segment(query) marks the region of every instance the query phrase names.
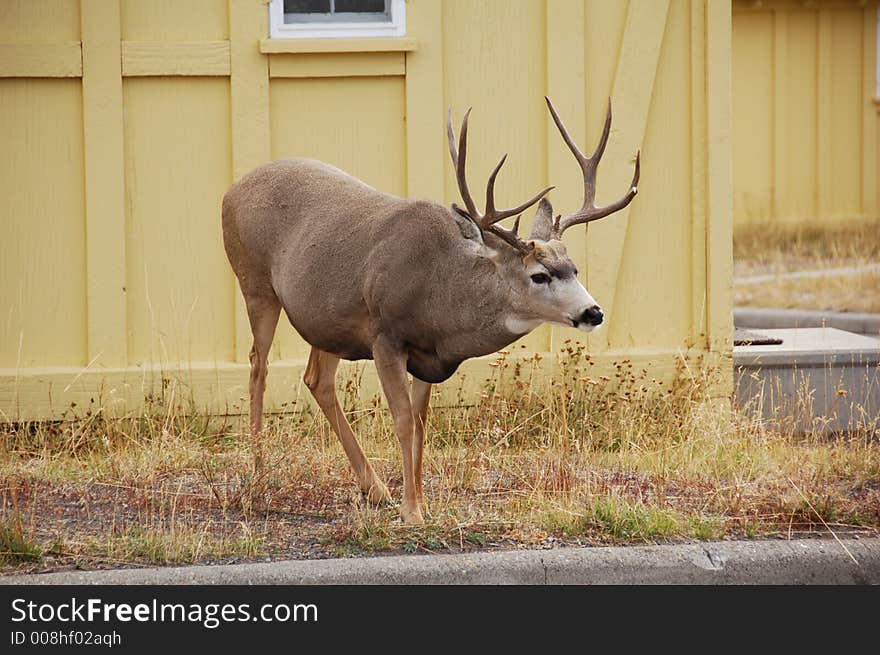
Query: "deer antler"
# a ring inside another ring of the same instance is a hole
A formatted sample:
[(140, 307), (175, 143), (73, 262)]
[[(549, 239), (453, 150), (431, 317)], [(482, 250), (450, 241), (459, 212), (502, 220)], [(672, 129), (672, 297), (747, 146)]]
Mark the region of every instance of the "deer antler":
[[(515, 208), (500, 210), (495, 207), (494, 188), (495, 180), (507, 157), (506, 153), (494, 168), (488, 179), (486, 193), (485, 213), (480, 213), (470, 193), (466, 178), (465, 166), (466, 160), (468, 119), (471, 111), (469, 107), (463, 118), (459, 138), (458, 148), (456, 149), (455, 136), (452, 124), (452, 109), (448, 112), (447, 131), (450, 154), (455, 168), (459, 190), (466, 207), (466, 211), (453, 203), (453, 209), (469, 218), (483, 231), (491, 232), (525, 255), (534, 248), (520, 238), (517, 233), (519, 222), (519, 214), (542, 199), (554, 187), (550, 186), (544, 189), (527, 201)], [(513, 230), (508, 230), (497, 225), (498, 221), (517, 215)]]
[(591, 157), (586, 157), (580, 150), (568, 132), (549, 98), (545, 98), (554, 121), (564, 140), (582, 169), (584, 181), (584, 201), (581, 209), (563, 218), (558, 216), (552, 230), (553, 238), (559, 239), (564, 231), (573, 225), (595, 221), (622, 209), (628, 205), (636, 195), (640, 172), (640, 151), (636, 156), (634, 176), (629, 191), (620, 200), (603, 207), (595, 207), (596, 175), (597, 167), (606, 147), (610, 131), (612, 118), (611, 100), (609, 99), (605, 125), (598, 146)]

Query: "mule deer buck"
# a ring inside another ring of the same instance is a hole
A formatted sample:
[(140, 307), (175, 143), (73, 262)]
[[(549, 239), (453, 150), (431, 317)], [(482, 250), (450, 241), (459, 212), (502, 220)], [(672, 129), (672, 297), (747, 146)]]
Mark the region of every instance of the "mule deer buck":
[[(608, 139), (611, 125), (611, 102), (597, 150), (589, 158), (580, 151), (548, 98), (552, 118), (583, 172), (584, 200), (580, 210), (554, 220), (545, 188), (515, 208), (499, 209), (495, 205), (494, 184), (506, 154), (488, 177), (485, 210), (478, 210), (465, 177), (469, 109), (463, 117), (457, 147), (450, 112), (447, 127), (450, 151), (464, 208), (428, 200), (402, 199), (376, 190), (331, 165), (303, 158), (284, 159), (261, 166), (235, 183), (223, 198), (222, 217), (225, 249), (244, 296), (253, 337), (250, 355), (250, 426), (257, 467), (268, 354), (282, 307), (294, 328), (312, 346), (303, 379), (344, 447), (363, 493), (374, 503), (391, 499), (388, 490), (361, 449), (336, 397), (335, 376), (339, 360), (373, 359), (401, 447), (404, 473), (401, 515), (405, 523), (422, 523), (422, 455), (426, 419), (432, 385), (449, 379), (463, 360), (496, 352), (547, 321), (589, 332), (602, 323), (604, 313), (577, 278), (577, 270), (560, 238), (570, 227), (599, 219), (627, 206), (638, 192), (639, 155), (630, 189), (620, 200), (603, 207), (594, 206), (596, 171)], [(520, 213), (540, 201), (531, 234), (525, 241), (517, 233)], [(500, 220), (517, 216), (512, 231), (499, 226)]]

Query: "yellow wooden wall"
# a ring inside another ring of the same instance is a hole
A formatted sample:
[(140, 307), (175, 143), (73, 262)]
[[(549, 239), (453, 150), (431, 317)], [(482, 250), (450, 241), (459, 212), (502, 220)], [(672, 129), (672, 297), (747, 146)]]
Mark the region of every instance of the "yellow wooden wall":
[[(378, 188), (403, 196), (458, 200), (445, 142), (445, 110), (451, 106), (457, 119), (473, 105), (468, 168), (477, 187), (503, 151), (511, 154), (498, 183), (499, 202), (515, 203), (549, 182), (559, 187), (550, 195), (558, 211), (571, 211), (581, 202), (580, 172), (549, 118), (542, 97), (550, 94), (574, 136), (591, 151), (601, 130), (607, 97), (614, 98), (614, 128), (598, 177), (598, 202), (614, 200), (628, 189), (635, 152), (642, 148), (642, 179), (637, 200), (617, 216), (565, 236), (589, 288), (609, 314), (608, 326), (586, 341), (601, 365), (626, 358), (667, 378), (680, 352), (706, 353), (729, 370), (731, 193), (730, 142), (730, 3), (725, 0), (479, 0), (410, 0), (405, 38), (268, 41), (266, 5), (262, 0), (2, 0), (0, 6), (0, 224), (7, 246), (0, 260), (0, 418), (56, 416), (71, 404), (97, 403), (112, 412), (139, 407), (147, 393), (186, 393), (215, 409), (240, 411), (246, 390), (249, 331), (241, 298), (222, 249), (219, 202), (232, 181), (268, 159), (299, 155), (330, 161)], [(276, 407), (295, 396), (308, 347), (282, 319), (273, 351), (268, 401)], [(546, 327), (524, 339), (529, 351), (554, 352), (581, 333)], [(477, 362), (462, 367), (465, 373), (486, 370)]]
[(733, 0), (733, 124), (734, 222), (767, 221), (785, 222), (830, 221), (878, 217), (878, 121), (876, 96), (877, 0), (821, 0), (808, 3), (785, 0)]

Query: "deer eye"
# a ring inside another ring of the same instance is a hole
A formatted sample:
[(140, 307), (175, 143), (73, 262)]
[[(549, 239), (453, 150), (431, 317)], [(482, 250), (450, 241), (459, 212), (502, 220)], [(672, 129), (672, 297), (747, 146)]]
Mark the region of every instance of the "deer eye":
[(536, 284), (549, 284), (551, 280), (550, 276), (546, 274), (542, 273), (531, 275), (531, 280)]

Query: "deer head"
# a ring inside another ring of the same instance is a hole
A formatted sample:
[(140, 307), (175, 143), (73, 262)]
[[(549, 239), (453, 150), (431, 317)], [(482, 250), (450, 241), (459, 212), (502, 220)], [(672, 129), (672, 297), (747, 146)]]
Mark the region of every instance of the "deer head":
[[(507, 253), (493, 252), (504, 279), (518, 292), (519, 299), (508, 320), (511, 331), (526, 333), (542, 322), (571, 326), (589, 333), (605, 320), (602, 310), (587, 290), (577, 279), (578, 271), (561, 240), (563, 232), (572, 226), (597, 220), (626, 207), (636, 195), (640, 171), (640, 154), (636, 156), (634, 176), (628, 192), (614, 203), (601, 207), (595, 205), (596, 173), (610, 133), (612, 115), (610, 98), (603, 131), (598, 146), (591, 157), (585, 156), (571, 137), (549, 98), (545, 98), (554, 122), (582, 170), (584, 183), (584, 199), (581, 209), (564, 217), (560, 215), (554, 219), (552, 206), (545, 196), (554, 186), (547, 187), (522, 204), (512, 209), (500, 210), (495, 207), (494, 186), (496, 178), (508, 155), (503, 156), (490, 174), (487, 185), (485, 211), (480, 213), (470, 193), (465, 172), (469, 108), (463, 117), (457, 148), (450, 109), (447, 122), (449, 149), (456, 173), (459, 190), (466, 207), (452, 206), (456, 212), (474, 223), (482, 235), (490, 234), (503, 244)], [(519, 237), (518, 230), (521, 212), (539, 202), (531, 234), (526, 241)], [(497, 224), (502, 220), (516, 215), (514, 227), (510, 231)]]

